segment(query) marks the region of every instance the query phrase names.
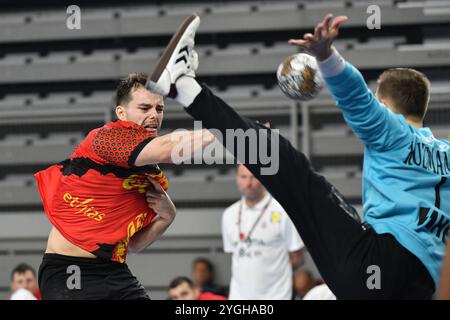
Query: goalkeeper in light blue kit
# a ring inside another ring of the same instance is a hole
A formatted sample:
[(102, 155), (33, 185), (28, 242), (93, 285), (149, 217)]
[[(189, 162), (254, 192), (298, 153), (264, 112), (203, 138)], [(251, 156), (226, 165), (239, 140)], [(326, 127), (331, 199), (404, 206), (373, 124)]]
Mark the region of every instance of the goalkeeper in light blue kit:
[[(422, 127), (429, 100), (429, 82), (425, 75), (413, 69), (389, 69), (380, 76), (376, 95), (370, 91), (359, 71), (343, 59), (331, 44), (337, 36), (340, 24), (346, 21), (347, 17), (338, 17), (332, 22), (329, 14), (315, 29), (314, 34), (305, 34), (303, 39), (289, 40), (290, 44), (302, 47), (316, 58), (329, 90), (343, 113), (347, 123), (365, 144), (363, 178), (364, 222), (359, 221), (357, 213), (325, 178), (314, 172), (307, 158), (285, 139), (279, 136), (279, 171), (273, 175), (260, 174), (264, 162), (259, 159), (257, 164), (247, 163), (250, 146), (247, 141), (245, 159), (240, 159), (285, 209), (298, 230), (326, 283), (338, 299), (430, 299), (437, 287), (450, 223), (450, 154), (448, 141), (436, 139), (428, 128)], [(197, 83), (194, 72), (198, 64), (194, 48), (195, 32), (199, 24), (199, 18), (191, 15), (173, 37), (147, 84), (150, 90), (174, 99), (184, 106), (189, 114), (209, 128), (219, 129), (225, 137), (226, 129), (262, 130), (268, 133), (258, 138), (268, 140), (263, 144), (270, 146), (273, 140), (269, 128), (241, 116), (206, 87)], [(237, 154), (236, 149), (231, 149), (232, 154)]]

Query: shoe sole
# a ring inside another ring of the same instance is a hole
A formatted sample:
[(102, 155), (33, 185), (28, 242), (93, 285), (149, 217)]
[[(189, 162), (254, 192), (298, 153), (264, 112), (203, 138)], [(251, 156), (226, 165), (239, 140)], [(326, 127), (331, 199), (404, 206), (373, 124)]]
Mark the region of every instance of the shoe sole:
[(176, 32), (172, 37), (169, 43), (158, 62), (156, 67), (150, 77), (150, 80), (155, 83), (159, 80), (160, 77), (167, 65), (180, 39), (190, 24), (198, 15), (192, 15), (185, 19), (185, 20), (180, 26)]

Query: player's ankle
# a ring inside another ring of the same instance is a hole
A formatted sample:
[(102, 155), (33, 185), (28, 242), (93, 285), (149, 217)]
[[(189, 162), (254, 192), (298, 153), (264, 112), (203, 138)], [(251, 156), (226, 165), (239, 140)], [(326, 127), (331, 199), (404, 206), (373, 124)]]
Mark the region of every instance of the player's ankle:
[(177, 95), (175, 98), (175, 100), (185, 107), (187, 107), (192, 104), (195, 99), (202, 89), (198, 82), (193, 77), (189, 76), (182, 76), (177, 80), (175, 84), (177, 91)]

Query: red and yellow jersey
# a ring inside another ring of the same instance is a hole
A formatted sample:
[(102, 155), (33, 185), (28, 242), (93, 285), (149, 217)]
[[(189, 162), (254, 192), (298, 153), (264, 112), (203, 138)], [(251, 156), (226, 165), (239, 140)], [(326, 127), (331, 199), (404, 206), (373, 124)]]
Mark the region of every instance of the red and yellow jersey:
[(97, 256), (119, 262), (125, 262), (129, 239), (138, 231), (151, 223), (156, 214), (147, 204), (145, 197), (146, 190), (152, 187), (149, 178), (157, 180), (165, 191), (168, 187), (168, 181), (157, 165), (151, 165), (136, 167), (134, 163), (139, 153), (154, 137), (143, 127), (135, 123), (119, 120), (93, 130), (88, 135), (79, 145), (70, 158), (35, 174), (44, 209), (50, 221), (66, 239), (75, 245), (92, 253)]

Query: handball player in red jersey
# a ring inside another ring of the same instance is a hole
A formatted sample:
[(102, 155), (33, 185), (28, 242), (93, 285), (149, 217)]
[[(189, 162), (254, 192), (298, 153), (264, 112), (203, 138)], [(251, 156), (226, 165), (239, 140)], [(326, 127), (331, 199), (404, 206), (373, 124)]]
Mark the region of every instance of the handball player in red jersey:
[(45, 253), (38, 274), (39, 284), (43, 299), (150, 299), (145, 289), (131, 273), (125, 262), (128, 249), (137, 253), (160, 237), (174, 219), (176, 209), (167, 193), (168, 181), (157, 163), (172, 163), (172, 151), (175, 146), (186, 145), (202, 147), (212, 142), (214, 137), (205, 129), (200, 132), (186, 131), (157, 136), (162, 124), (164, 105), (163, 98), (145, 89), (147, 75), (133, 72), (120, 82), (115, 97), (117, 120), (91, 131), (77, 147), (70, 158), (35, 174), (45, 212), (52, 225)]

